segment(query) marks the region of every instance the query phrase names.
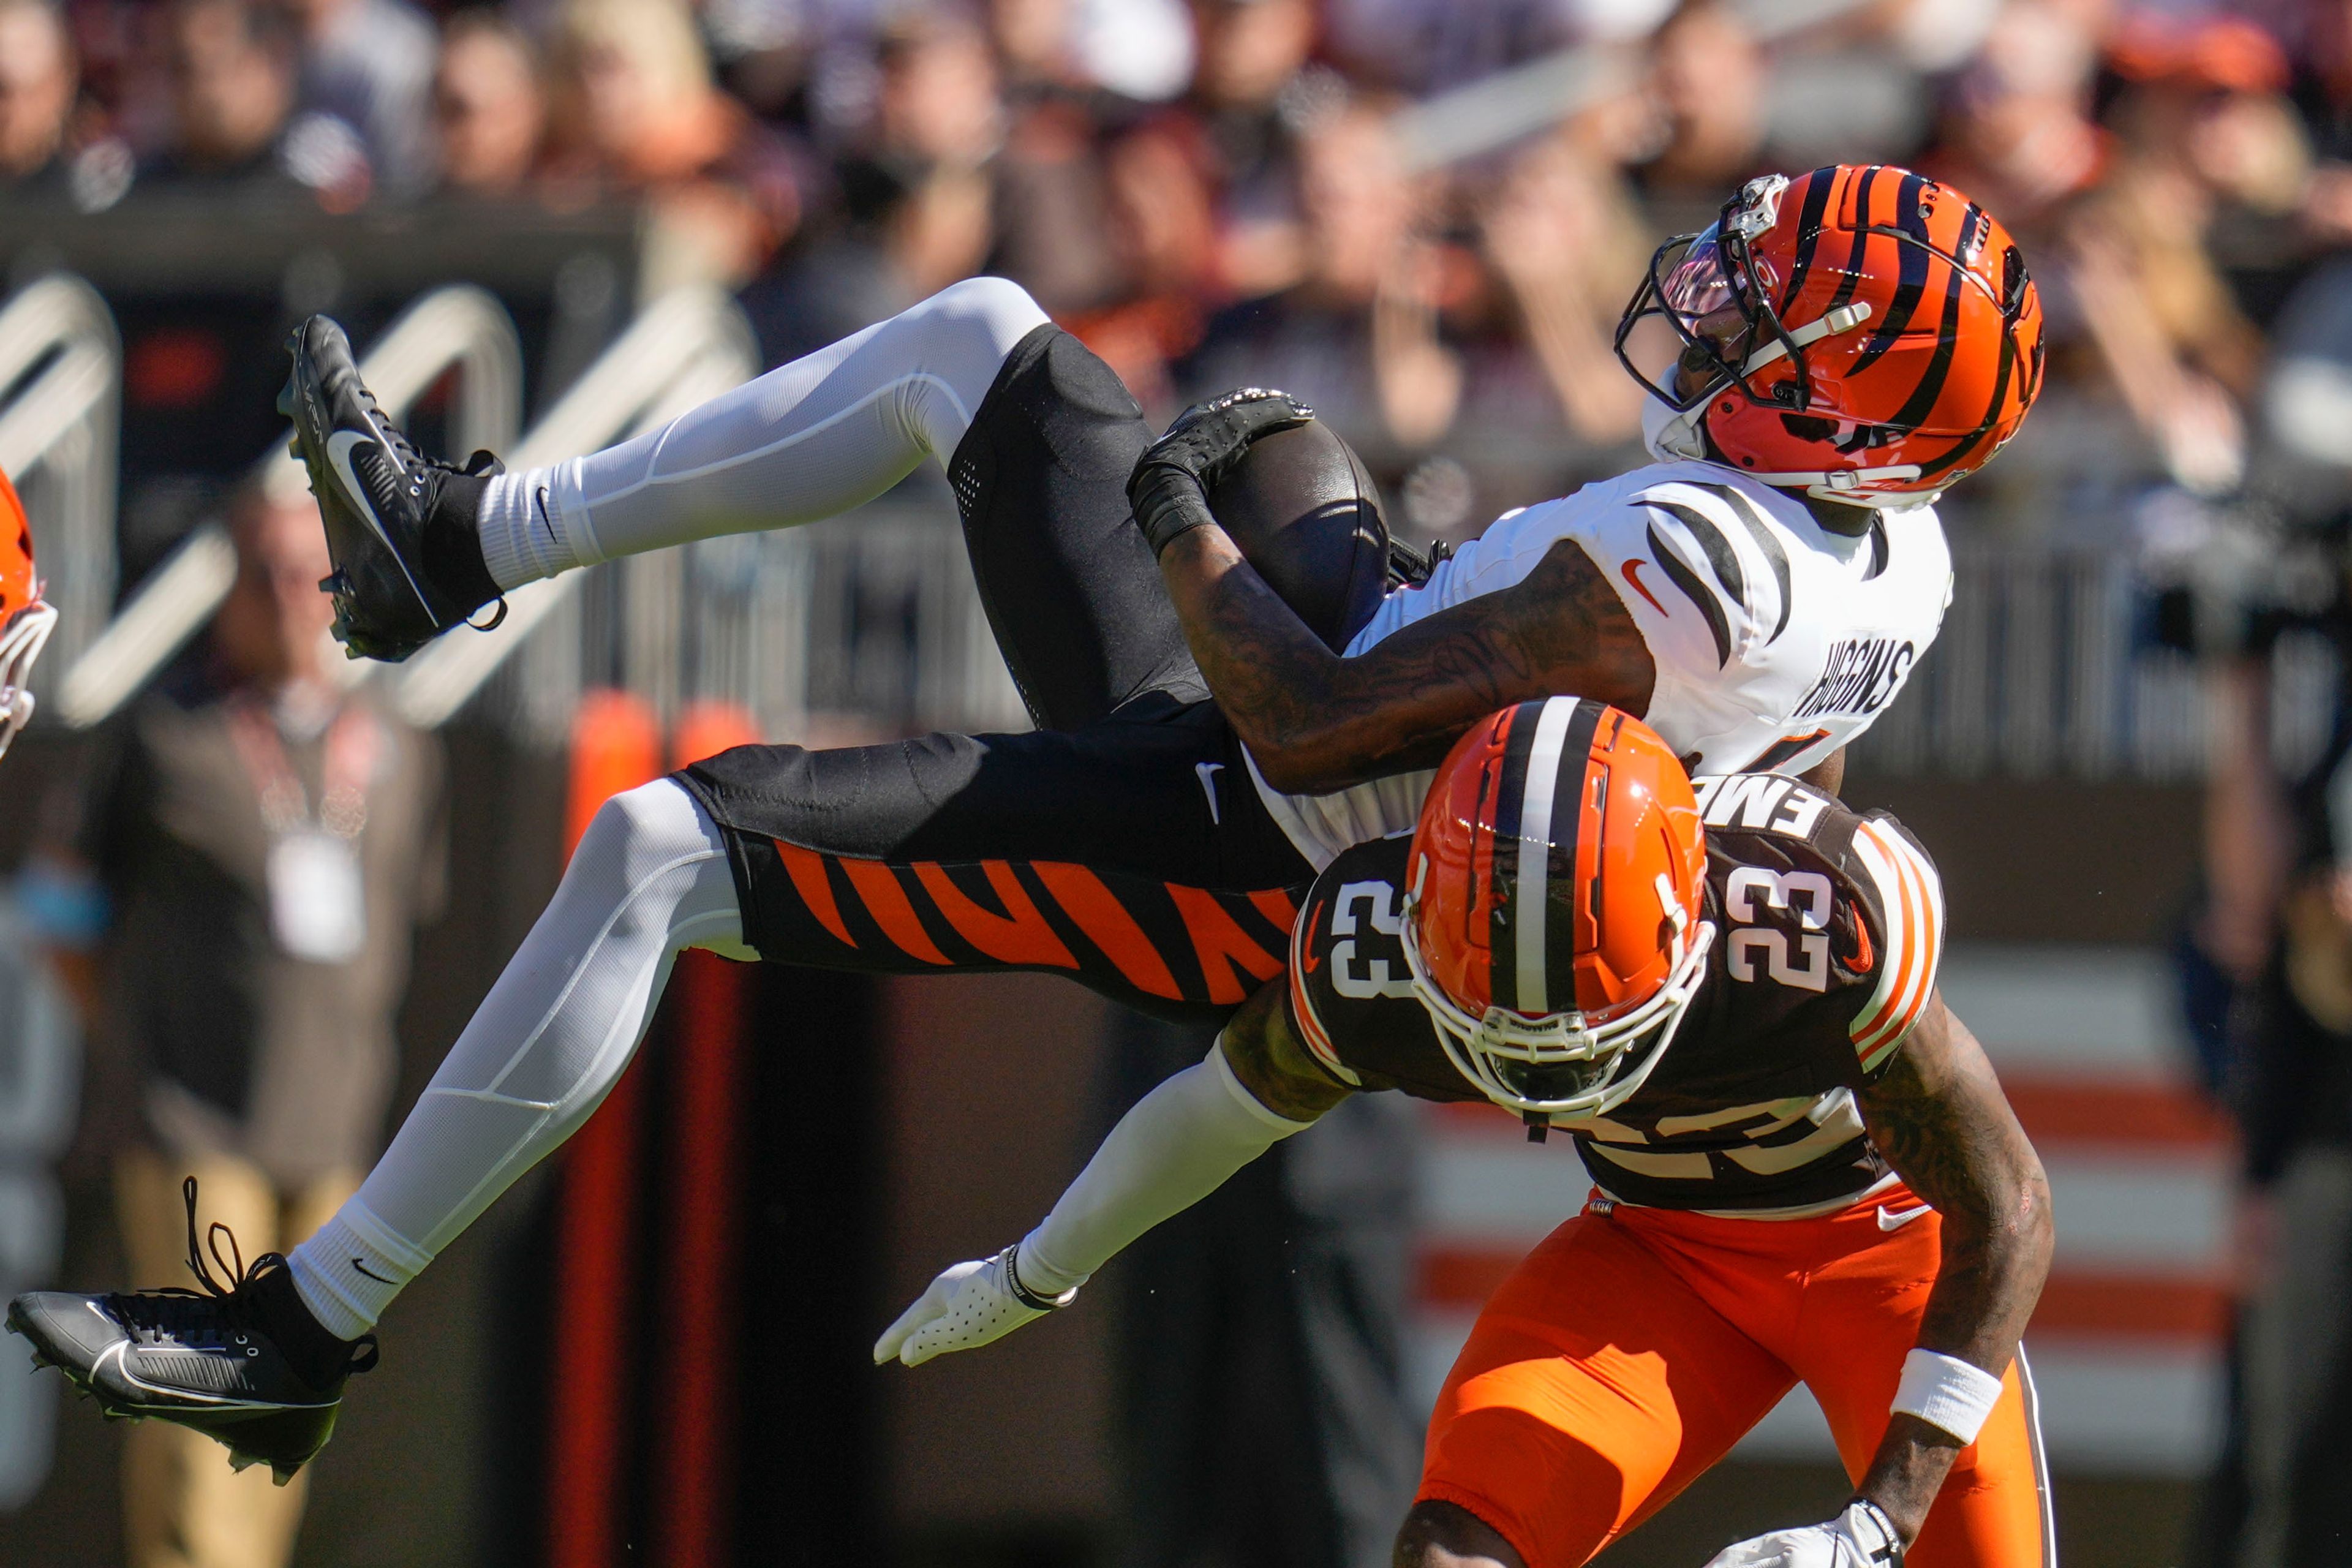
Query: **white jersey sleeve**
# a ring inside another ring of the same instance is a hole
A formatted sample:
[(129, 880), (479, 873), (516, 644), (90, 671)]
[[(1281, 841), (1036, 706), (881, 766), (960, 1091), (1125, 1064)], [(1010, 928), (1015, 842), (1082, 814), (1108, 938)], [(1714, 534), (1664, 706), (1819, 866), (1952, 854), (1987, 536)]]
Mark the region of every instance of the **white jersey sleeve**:
[(1801, 772), (1823, 760), (1864, 730), (1900, 689), (1918, 656), (1931, 643), (1949, 597), (1949, 556), (1932, 512), (1925, 507), (1872, 519), (1865, 532), (1832, 535), (1790, 498), (1746, 484), (1714, 465), (1679, 464), (1638, 473), (1618, 506), (1584, 509), (1572, 532), (1609, 578), (1652, 652), (1656, 681), (1645, 718), (1696, 773), (1760, 771)]
[(1577, 538), (1610, 580), (1651, 651), (1657, 674), (1646, 721), (1678, 746), (1721, 730), (1753, 708), (1742, 699), (1777, 633), (1785, 631), (1792, 595), (1788, 552), (1761, 512), (1731, 487), (1671, 482), (1652, 485), (1627, 497), (1625, 505), (1590, 510)]
[[(1609, 582), (1652, 653), (1655, 683), (1643, 717), (1695, 773), (1803, 773), (1870, 727), (1934, 639), (1951, 592), (1950, 557), (1932, 507), (1874, 512), (1858, 532), (1826, 530), (1800, 500), (1715, 463), (1684, 462), (1652, 466), (1500, 517), (1482, 537), (1440, 565), (1424, 586), (1391, 593), (1347, 650), (1355, 657), (1419, 619), (1520, 583), (1560, 541), (1573, 541)], [(1318, 797), (1284, 795), (1257, 780), (1262, 798), (1286, 833), (1318, 868), (1349, 847), (1412, 826), (1430, 775), (1424, 773), (1382, 779)]]

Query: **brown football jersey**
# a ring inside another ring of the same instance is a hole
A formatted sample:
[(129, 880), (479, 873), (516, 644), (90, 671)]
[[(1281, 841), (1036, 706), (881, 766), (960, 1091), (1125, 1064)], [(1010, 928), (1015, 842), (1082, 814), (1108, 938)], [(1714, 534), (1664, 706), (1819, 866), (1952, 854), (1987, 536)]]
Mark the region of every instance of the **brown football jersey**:
[[(1857, 814), (1832, 797), (1780, 775), (1746, 774), (1694, 781), (1708, 829), (1705, 915), (1717, 929), (1704, 980), (1664, 1056), (1637, 1092), (1605, 1116), (1553, 1121), (1571, 1134), (1596, 1184), (1612, 1199), (1650, 1205), (1745, 1213), (1802, 1213), (1836, 1207), (1871, 1188), (1888, 1170), (1866, 1139), (1853, 1091), (1885, 1071), (1933, 989), (1943, 926), (1940, 884), (1929, 857), (1891, 816)], [(1354, 1088), (1400, 1090), (1434, 1100), (1481, 1100), (1482, 1093), (1452, 1065), (1412, 987), (1400, 935), (1411, 836), (1362, 844), (1337, 858), (1315, 882), (1294, 929), (1288, 1015), (1294, 1031), (1327, 1072)]]

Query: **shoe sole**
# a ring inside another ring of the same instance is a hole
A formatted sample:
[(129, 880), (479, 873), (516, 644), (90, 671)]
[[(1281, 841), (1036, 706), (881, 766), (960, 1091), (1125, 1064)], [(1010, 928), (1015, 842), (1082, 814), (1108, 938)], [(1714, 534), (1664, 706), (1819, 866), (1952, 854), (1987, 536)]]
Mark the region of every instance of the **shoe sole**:
[(276, 1485), (284, 1486), (328, 1443), (336, 1424), (341, 1404), (317, 1407), (254, 1406), (212, 1407), (177, 1404), (146, 1404), (129, 1399), (98, 1383), (88, 1370), (53, 1353), (34, 1324), (11, 1303), (4, 1326), (27, 1340), (34, 1368), (52, 1367), (60, 1372), (79, 1397), (94, 1401), (107, 1421), (162, 1419), (209, 1436), (227, 1448), (231, 1469), (240, 1472), (257, 1464), (268, 1464)]
[[(310, 493), (318, 503), (335, 571), (319, 585), (333, 597), (335, 615), (330, 632), (351, 659), (369, 658), (390, 663), (403, 662), (432, 637), (403, 647), (373, 639), (352, 625), (351, 598), (358, 587), (343, 564), (352, 539), (364, 541), (362, 548), (385, 549), (389, 546), (347, 515), (352, 506), (325, 457), (331, 427), (317, 427), (317, 419), (325, 419), (329, 402), (322, 380), (303, 343), (304, 328), (297, 326), (285, 343), (291, 362), (288, 377), (277, 401), (277, 410), (295, 426), (289, 454), (302, 464)], [(306, 398), (302, 389), (307, 378), (315, 395)]]

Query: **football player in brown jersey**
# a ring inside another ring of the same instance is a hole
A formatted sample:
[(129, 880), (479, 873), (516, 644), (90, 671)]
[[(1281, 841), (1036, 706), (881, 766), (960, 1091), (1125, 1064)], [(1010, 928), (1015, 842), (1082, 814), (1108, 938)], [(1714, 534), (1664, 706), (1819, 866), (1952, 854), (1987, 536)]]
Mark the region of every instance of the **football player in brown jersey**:
[(1290, 971), (1242, 1009), (1204, 1063), (1165, 1083), (1122, 1121), (1046, 1220), (1013, 1248), (946, 1270), (876, 1346), (909, 1364), (985, 1342), (1064, 1303), (1112, 1253), (1354, 1092), (1395, 1089), (1432, 1100), (1490, 1100), (1525, 1119), (1533, 1140), (1566, 1131), (1596, 1184), (1591, 1201), (1536, 1249), (1486, 1305), (1436, 1402), (1419, 1496), (1397, 1543), (1401, 1568), (1573, 1568), (1664, 1505), (1802, 1381), (1821, 1404), (1857, 1490), (1836, 1519), (1727, 1547), (1711, 1568), (2034, 1567), (2053, 1550), (2032, 1390), (2018, 1339), (2046, 1278), (2053, 1230), (2046, 1178), (1979, 1047), (1935, 989), (1943, 908), (1933, 863), (1900, 826), (1784, 777), (1757, 773), (1692, 781), (1646, 725), (1601, 703), (1558, 697), (1506, 710), (1463, 738), (1438, 773), (1415, 832), (1351, 848), (1321, 873), (1295, 927)]

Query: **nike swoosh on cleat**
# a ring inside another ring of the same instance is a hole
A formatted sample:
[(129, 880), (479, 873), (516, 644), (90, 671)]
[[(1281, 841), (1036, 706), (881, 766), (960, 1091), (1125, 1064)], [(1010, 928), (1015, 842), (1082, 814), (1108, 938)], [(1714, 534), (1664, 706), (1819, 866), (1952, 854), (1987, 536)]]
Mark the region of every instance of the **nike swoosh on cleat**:
[(1926, 1215), (1934, 1212), (1932, 1205), (1923, 1205), (1906, 1210), (1892, 1211), (1882, 1205), (1877, 1210), (1876, 1215), (1878, 1226), (1883, 1232), (1894, 1232), (1912, 1223)]
[(426, 607), (428, 618), (432, 618), (429, 603), (380, 520), (351, 464), (352, 451), (360, 445), (373, 445), (391, 458), (390, 448), (373, 437), (356, 431), (338, 430), (330, 435), (325, 445), (329, 462), (347, 494), (372, 530), (386, 548), (421, 605)]

